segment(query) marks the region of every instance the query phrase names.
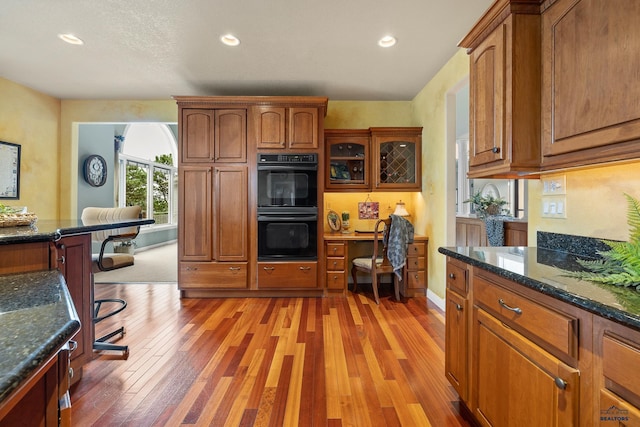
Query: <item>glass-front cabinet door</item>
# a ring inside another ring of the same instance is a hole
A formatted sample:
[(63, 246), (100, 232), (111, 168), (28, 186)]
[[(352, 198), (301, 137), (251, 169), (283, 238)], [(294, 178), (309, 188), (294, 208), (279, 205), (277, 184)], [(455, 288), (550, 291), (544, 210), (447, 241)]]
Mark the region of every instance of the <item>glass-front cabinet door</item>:
[(331, 190), (350, 191), (348, 190), (360, 191), (370, 189), (370, 135), (368, 129), (325, 129), (325, 143), (327, 172), (325, 176), (325, 190)]
[(421, 143), (422, 127), (408, 127), (396, 128), (386, 127), (384, 128), (370, 128), (374, 154), (373, 170), (374, 190), (397, 190), (401, 191), (414, 190), (420, 191), (422, 182), (421, 175)]

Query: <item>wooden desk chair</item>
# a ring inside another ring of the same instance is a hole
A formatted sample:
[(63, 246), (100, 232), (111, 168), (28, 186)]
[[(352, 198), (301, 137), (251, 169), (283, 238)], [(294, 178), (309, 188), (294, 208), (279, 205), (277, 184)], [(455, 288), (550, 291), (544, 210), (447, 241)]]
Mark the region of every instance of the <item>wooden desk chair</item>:
[[(105, 248), (109, 242), (129, 242), (139, 234), (139, 227), (122, 228), (96, 231), (91, 233), (92, 241), (101, 243), (101, 248), (99, 253), (92, 256), (93, 260), (93, 273), (101, 271), (107, 271), (129, 266), (134, 264), (134, 258), (132, 254), (118, 253), (105, 254)], [(110, 223), (125, 220), (139, 219), (141, 211), (140, 205), (118, 208), (110, 208), (88, 207), (83, 210), (81, 218), (85, 225), (92, 225)], [(125, 309), (127, 305), (126, 300), (114, 298), (94, 300), (94, 310), (93, 319), (94, 329), (96, 324), (119, 313)], [(118, 335), (123, 336), (125, 332), (124, 326), (94, 340), (93, 349), (97, 351), (109, 350), (122, 351), (124, 358), (128, 357), (128, 346), (115, 344), (107, 341)], [(102, 314), (100, 312), (103, 305), (107, 307), (107, 312)], [(94, 280), (92, 275), (92, 287), (94, 284)]]
[[(373, 253), (371, 257), (356, 258), (352, 260), (353, 266), (351, 270), (354, 286), (354, 293), (357, 293), (357, 273), (362, 272), (370, 275), (375, 300), (376, 304), (380, 304), (378, 290), (379, 276), (383, 274), (392, 274), (395, 292), (396, 300), (400, 302), (399, 285), (399, 279), (395, 273), (387, 255), (388, 243), (388, 236), (391, 231), (392, 221), (391, 217), (384, 219), (379, 219), (374, 226)], [(403, 280), (405, 280), (405, 267), (402, 271)], [(381, 239), (384, 233), (384, 237), (381, 243)]]

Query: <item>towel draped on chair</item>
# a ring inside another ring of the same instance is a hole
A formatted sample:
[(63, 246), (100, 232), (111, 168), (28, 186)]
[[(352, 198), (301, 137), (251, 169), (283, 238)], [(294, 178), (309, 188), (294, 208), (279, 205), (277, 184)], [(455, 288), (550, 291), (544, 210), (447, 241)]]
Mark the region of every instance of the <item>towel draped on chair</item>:
[(384, 238), (388, 246), (387, 253), (388, 258), (393, 268), (394, 272), (401, 281), (402, 279), (402, 270), (406, 262), (408, 247), (409, 243), (413, 242), (414, 229), (412, 224), (409, 221), (402, 217), (397, 215), (390, 215), (392, 221), (390, 233), (385, 233)]

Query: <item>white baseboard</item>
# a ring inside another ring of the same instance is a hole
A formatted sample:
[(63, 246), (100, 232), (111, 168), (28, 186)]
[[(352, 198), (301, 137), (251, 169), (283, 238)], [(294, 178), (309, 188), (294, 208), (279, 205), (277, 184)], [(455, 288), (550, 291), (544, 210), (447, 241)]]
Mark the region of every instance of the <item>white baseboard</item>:
[(445, 311), (446, 305), (445, 300), (440, 297), (431, 291), (431, 290), (427, 289), (427, 298), (430, 300), (443, 311)]

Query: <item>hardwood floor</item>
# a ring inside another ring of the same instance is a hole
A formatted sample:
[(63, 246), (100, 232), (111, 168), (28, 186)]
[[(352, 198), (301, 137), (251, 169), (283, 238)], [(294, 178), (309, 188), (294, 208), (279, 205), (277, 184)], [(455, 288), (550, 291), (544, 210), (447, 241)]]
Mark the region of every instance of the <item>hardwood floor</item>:
[(261, 426), (468, 426), (457, 412), (457, 396), (444, 377), (444, 319), (441, 311), (421, 297), (396, 302), (390, 289), (382, 291), (379, 307), (368, 294), (321, 298), (180, 299), (176, 284), (96, 284), (96, 298), (116, 297), (128, 300), (128, 306), (111, 325), (98, 324), (97, 335), (116, 324), (124, 324), (128, 333), (120, 341), (130, 346), (130, 357), (124, 361), (116, 354), (101, 353), (85, 367), (83, 379), (72, 389), (72, 423), (78, 426), (100, 425), (158, 426), (162, 425)]

